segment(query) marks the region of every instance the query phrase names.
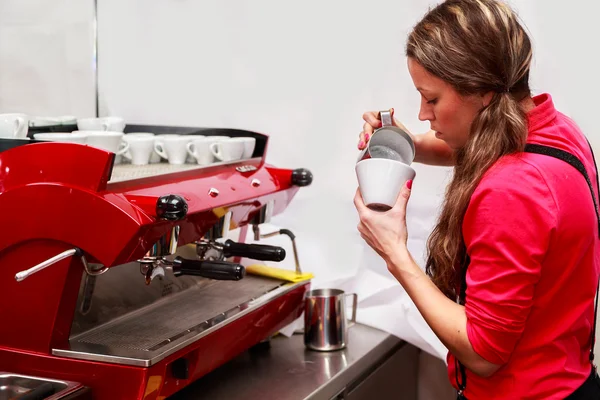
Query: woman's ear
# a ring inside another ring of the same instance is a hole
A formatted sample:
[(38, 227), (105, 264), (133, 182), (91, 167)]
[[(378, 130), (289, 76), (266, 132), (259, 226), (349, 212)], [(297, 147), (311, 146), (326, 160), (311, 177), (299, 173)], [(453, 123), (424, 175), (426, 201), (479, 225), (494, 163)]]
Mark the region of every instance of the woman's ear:
[(490, 103), (494, 95), (494, 91), (490, 91), (483, 94), (482, 95), (482, 105), (483, 107), (487, 107)]

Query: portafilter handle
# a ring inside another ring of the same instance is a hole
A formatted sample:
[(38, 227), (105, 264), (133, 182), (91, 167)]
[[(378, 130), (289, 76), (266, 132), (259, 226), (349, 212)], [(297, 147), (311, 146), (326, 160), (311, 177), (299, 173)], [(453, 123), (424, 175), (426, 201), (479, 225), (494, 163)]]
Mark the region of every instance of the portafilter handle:
[(245, 268), (239, 264), (223, 261), (199, 260), (195, 260), (185, 259), (178, 256), (172, 262), (171, 267), (175, 276), (178, 277), (184, 275), (193, 275), (218, 280), (241, 280), (245, 275)]
[(256, 244), (252, 244), (238, 243), (231, 240), (226, 240), (223, 244), (223, 253), (224, 257), (230, 257), (235, 256), (244, 257), (256, 260), (280, 262), (284, 260), (286, 256), (286, 252), (284, 248), (276, 246)]

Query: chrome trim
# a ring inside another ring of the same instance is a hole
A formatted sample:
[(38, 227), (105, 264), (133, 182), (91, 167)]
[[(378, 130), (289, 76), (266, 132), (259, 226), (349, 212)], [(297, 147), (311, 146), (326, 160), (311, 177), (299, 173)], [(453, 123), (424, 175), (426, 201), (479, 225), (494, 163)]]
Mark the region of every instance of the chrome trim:
[(92, 264), (90, 265), (87, 261), (84, 254), (81, 255), (81, 260), (83, 264), (86, 273), (90, 276), (96, 276), (104, 274), (109, 268), (104, 266), (100, 264)]
[[(62, 357), (142, 367), (149, 367), (159, 362), (172, 354), (210, 334), (220, 329), (224, 326), (252, 312), (271, 301), (292, 291), (297, 288), (307, 284), (307, 281), (297, 283), (285, 283), (257, 298), (251, 299), (235, 307), (199, 324), (174, 338), (170, 338), (159, 345), (155, 346), (155, 349), (169, 345), (168, 349), (153, 356), (144, 351), (127, 351), (119, 349), (117, 354), (108, 347), (103, 345), (101, 349), (89, 348), (99, 352), (85, 351), (82, 346), (82, 351), (52, 348), (53, 355)], [(193, 336), (185, 338), (189, 334), (193, 334)], [(100, 349), (105, 354), (99, 354)], [(71, 339), (77, 340), (77, 336)]]
[(60, 261), (70, 257), (74, 255), (79, 251), (75, 248), (73, 249), (67, 250), (57, 255), (34, 266), (26, 270), (16, 273), (15, 278), (16, 282), (20, 282), (32, 275)]
[(17, 374), (8, 372), (0, 372), (0, 381), (10, 378), (17, 378), (25, 382), (30, 381), (38, 381), (42, 383), (51, 383), (65, 387), (57, 391), (53, 394), (48, 397), (44, 397), (45, 400), (58, 400), (63, 398), (78, 391), (83, 388), (82, 384), (77, 382), (60, 380), (37, 376), (33, 376)]

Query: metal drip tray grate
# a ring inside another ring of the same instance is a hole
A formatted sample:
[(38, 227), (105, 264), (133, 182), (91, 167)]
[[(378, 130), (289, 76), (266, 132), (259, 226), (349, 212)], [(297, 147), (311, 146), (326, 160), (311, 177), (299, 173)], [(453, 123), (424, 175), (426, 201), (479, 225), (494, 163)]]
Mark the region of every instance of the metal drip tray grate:
[(200, 170), (216, 166), (229, 165), (252, 161), (260, 162), (260, 159), (245, 159), (241, 160), (237, 160), (220, 162), (216, 162), (208, 165), (190, 164), (173, 165), (165, 162), (144, 165), (122, 164), (118, 164), (114, 165), (109, 183), (133, 180), (168, 174), (192, 170)]
[(191, 288), (106, 324), (83, 333), (70, 339), (70, 350), (53, 349), (53, 354), (71, 357), (144, 366), (152, 365), (184, 345), (186, 340), (192, 339), (197, 340), (200, 333), (206, 333), (211, 328), (231, 321), (253, 308), (253, 301), (260, 303), (261, 299), (276, 297), (298, 286), (278, 280), (254, 276), (246, 276), (242, 281), (215, 281), (212, 285)]
[(155, 164), (141, 165), (141, 166), (129, 164), (119, 164), (114, 166), (111, 177), (110, 182), (117, 182), (137, 179), (173, 173), (201, 168), (203, 167), (196, 164), (190, 164), (174, 165), (166, 163), (157, 163)]

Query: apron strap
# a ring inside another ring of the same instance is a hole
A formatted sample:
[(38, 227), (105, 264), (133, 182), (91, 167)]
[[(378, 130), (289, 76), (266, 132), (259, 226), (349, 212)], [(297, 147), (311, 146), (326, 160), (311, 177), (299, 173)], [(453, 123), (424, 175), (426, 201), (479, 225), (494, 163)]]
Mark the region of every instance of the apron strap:
[[(598, 205), (591, 181), (583, 163), (575, 156), (568, 152), (552, 147), (535, 144), (528, 144), (524, 147), (526, 152), (547, 155), (559, 159), (568, 163), (579, 171), (584, 177), (588, 185), (593, 201), (597, 219), (599, 238), (600, 236), (600, 217)], [(598, 310), (598, 300), (600, 288), (600, 280), (597, 287), (594, 310), (594, 317), (590, 341), (591, 347), (589, 358), (593, 366), (594, 356), (595, 358), (594, 351), (596, 332), (596, 326)], [(593, 160), (597, 178), (598, 178), (598, 171), (593, 150), (588, 140), (588, 144)], [(600, 190), (598, 181), (596, 178), (596, 189), (599, 194)]]
[[(525, 147), (525, 152), (546, 155), (565, 161), (579, 171), (584, 177), (588, 185), (593, 201), (597, 219), (599, 238), (600, 236), (600, 215), (596, 198), (592, 184), (584, 165), (577, 157), (570, 153), (559, 149), (547, 146), (535, 144), (527, 144)], [(597, 169), (594, 157), (594, 164), (596, 168), (596, 172), (597, 174)], [(596, 186), (598, 189), (598, 182), (596, 179)], [(591, 151), (591, 144), (590, 149)]]

